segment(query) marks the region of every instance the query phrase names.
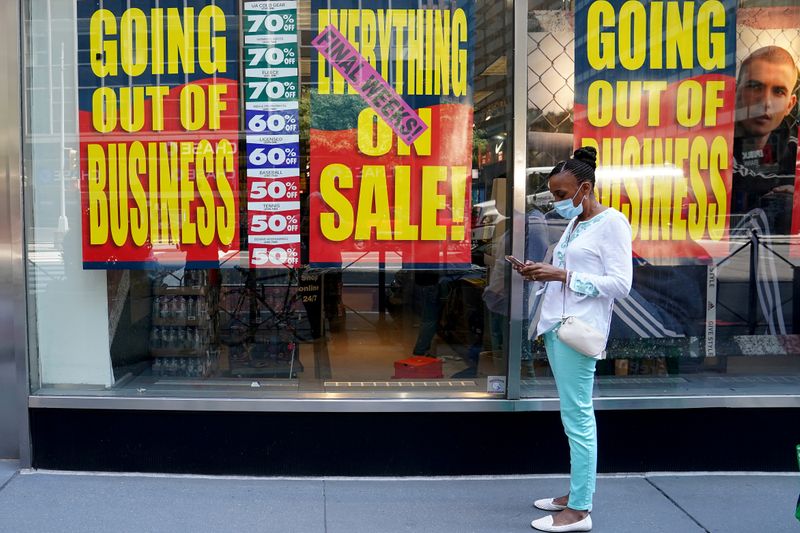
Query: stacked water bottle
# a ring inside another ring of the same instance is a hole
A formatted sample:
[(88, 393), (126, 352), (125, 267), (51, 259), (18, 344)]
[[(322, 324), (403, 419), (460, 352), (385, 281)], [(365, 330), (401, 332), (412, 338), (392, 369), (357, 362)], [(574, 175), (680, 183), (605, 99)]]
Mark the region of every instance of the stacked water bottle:
[(206, 318), (208, 313), (207, 304), (205, 297), (196, 295), (185, 295), (171, 296), (163, 295), (154, 297), (153, 304), (153, 317), (159, 319), (158, 322), (176, 322), (180, 325), (184, 325), (188, 322), (202, 321)]
[(150, 347), (154, 350), (172, 350), (183, 353), (188, 352), (199, 352), (205, 348), (208, 344), (208, 334), (207, 330), (197, 327), (157, 327), (152, 328), (150, 340)]
[(155, 376), (198, 377), (208, 376), (212, 370), (214, 359), (210, 350), (211, 338), (207, 291), (207, 272), (202, 270), (185, 272), (180, 286), (159, 287), (153, 299), (152, 310), (152, 325), (149, 342), (151, 354), (155, 357), (151, 370)]
[(199, 358), (191, 357), (158, 357), (152, 365), (153, 374), (160, 377), (202, 377), (206, 376), (210, 373), (212, 366), (210, 357)]

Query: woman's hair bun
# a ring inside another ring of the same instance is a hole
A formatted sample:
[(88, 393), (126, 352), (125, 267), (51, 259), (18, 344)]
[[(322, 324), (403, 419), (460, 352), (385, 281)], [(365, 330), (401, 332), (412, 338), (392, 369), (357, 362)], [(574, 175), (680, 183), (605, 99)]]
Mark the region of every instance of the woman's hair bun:
[(593, 147), (589, 146), (580, 148), (574, 151), (573, 158), (577, 160), (581, 161), (587, 164), (593, 168), (591, 169), (596, 169), (597, 165), (597, 150)]

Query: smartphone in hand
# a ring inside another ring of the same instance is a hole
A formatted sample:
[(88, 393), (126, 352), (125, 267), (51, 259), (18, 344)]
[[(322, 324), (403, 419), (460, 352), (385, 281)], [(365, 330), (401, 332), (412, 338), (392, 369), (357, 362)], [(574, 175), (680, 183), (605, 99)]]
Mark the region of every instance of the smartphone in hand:
[(505, 260), (517, 267), (521, 268), (525, 266), (525, 263), (524, 263), (518, 259), (511, 255), (505, 255)]

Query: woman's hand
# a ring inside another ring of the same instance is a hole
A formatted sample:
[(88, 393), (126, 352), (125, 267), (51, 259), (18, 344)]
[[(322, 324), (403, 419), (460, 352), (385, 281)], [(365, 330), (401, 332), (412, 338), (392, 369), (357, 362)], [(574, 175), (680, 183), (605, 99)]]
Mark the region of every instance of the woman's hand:
[(567, 275), (567, 271), (562, 269), (557, 268), (550, 264), (544, 263), (538, 263), (526, 262), (526, 265), (518, 270), (522, 276), (531, 281), (555, 281), (566, 282)]

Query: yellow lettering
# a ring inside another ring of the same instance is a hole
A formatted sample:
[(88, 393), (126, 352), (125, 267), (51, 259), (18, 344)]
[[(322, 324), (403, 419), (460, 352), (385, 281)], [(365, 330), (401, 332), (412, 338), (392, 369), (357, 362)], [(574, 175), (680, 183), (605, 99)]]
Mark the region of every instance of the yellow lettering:
[(219, 130), (221, 127), (221, 113), (227, 109), (227, 102), (221, 97), (227, 95), (228, 87), (225, 85), (212, 84), (208, 86), (208, 103), (209, 107), (208, 122), (208, 128), (211, 130)]
[(114, 40), (103, 40), (106, 35), (117, 35), (117, 25), (115, 15), (110, 11), (103, 8), (94, 12), (90, 20), (89, 36), (90, 40), (90, 64), (93, 72), (97, 77), (116, 76), (118, 72), (118, 43)]
[[(417, 155), (423, 156), (427, 156), (431, 155), (432, 143), (432, 112), (430, 108), (420, 108), (418, 111), (420, 118), (428, 127), (413, 143), (414, 150)], [(411, 151), (409, 146), (398, 137), (398, 155), (404, 156), (409, 155)]]
[[(191, 220), (191, 205), (194, 199), (194, 184), (190, 179), (190, 166), (193, 161), (187, 157), (181, 157), (180, 162), (180, 192), (181, 238), (180, 242), (183, 244), (193, 244), (197, 242), (197, 234), (196, 225)], [(205, 176), (202, 165), (206, 154), (200, 151), (208, 146), (208, 141), (202, 140), (198, 145), (198, 151), (200, 155), (197, 158), (196, 165), (198, 189), (201, 175)], [(181, 153), (194, 152), (194, 143), (190, 142), (182, 142), (180, 145)], [(207, 241), (202, 244), (209, 244)]]
[(721, 171), (729, 169), (729, 162), (728, 157), (729, 151), (727, 142), (723, 136), (716, 136), (712, 142), (710, 153), (710, 181), (712, 192), (716, 202), (709, 205), (709, 216), (708, 227), (709, 237), (714, 240), (720, 240), (724, 237), (725, 223), (728, 214), (728, 194), (724, 179)]
[(338, 187), (349, 189), (353, 187), (353, 174), (348, 166), (340, 164), (332, 164), (325, 167), (320, 174), (320, 192), (322, 199), (334, 212), (330, 213), (320, 213), (319, 222), (321, 232), (326, 239), (336, 242), (345, 240), (353, 233), (354, 215), (352, 206), (346, 197), (339, 192)]
[(680, 58), (680, 68), (687, 69), (694, 69), (694, 56), (693, 52), (694, 34), (694, 2), (668, 2), (667, 6), (666, 15), (667, 20), (666, 27), (666, 68), (671, 69), (678, 68)]
[(111, 132), (115, 129), (117, 122), (117, 108), (116, 95), (111, 87), (102, 87), (95, 90), (92, 97), (92, 118), (93, 128), (100, 133), (107, 133)]
[(120, 20), (120, 39), (122, 55), (121, 59), (123, 71), (130, 76), (139, 76), (144, 72), (148, 64), (147, 17), (141, 9), (131, 8), (124, 12)]
[(590, 4), (587, 15), (587, 25), (589, 30), (587, 37), (587, 56), (590, 67), (596, 70), (613, 69), (615, 64), (615, 31), (604, 32), (601, 28), (615, 26), (615, 13), (612, 4), (606, 0), (598, 0)]
[(660, 126), (660, 109), (661, 95), (667, 88), (667, 81), (644, 81), (643, 86), (644, 90), (648, 92), (648, 126)]
[(693, 127), (698, 125), (702, 119), (703, 111), (703, 87), (697, 80), (683, 80), (679, 85), (677, 90), (676, 117), (679, 124), (685, 127)]
[(136, 141), (131, 144), (129, 152), (129, 173), (128, 178), (132, 197), (136, 206), (130, 208), (130, 227), (132, 242), (137, 246), (141, 246), (147, 241), (148, 233), (148, 213), (147, 198), (141, 180), (141, 175), (146, 172), (147, 166), (147, 160), (143, 145), (140, 141)]
[(592, 126), (599, 127), (604, 127), (610, 124), (613, 117), (614, 95), (614, 91), (611, 83), (605, 80), (598, 80), (593, 82), (589, 85), (587, 99), (587, 120)]
[[(326, 59), (322, 54), (318, 54), (317, 68), (318, 88), (318, 94), (330, 94), (330, 79), (328, 75), (328, 70), (329, 66)], [(318, 17), (318, 26), (317, 30), (320, 34), (331, 22), (331, 11), (335, 11), (337, 10), (320, 9)]]
[(164, 128), (164, 113), (163, 100), (169, 93), (169, 88), (160, 86), (148, 86), (145, 91), (146, 95), (151, 98), (152, 118), (152, 127), (153, 131), (162, 131)]
[(450, 47), (450, 11), (435, 10), (434, 42), (436, 53), (436, 63), (434, 71), (434, 94), (449, 94), (450, 90), (450, 82), (449, 78), (450, 68), (449, 45)]
[[(219, 35), (225, 32), (226, 28), (225, 14), (220, 7), (213, 5), (208, 5), (199, 12), (197, 28), (198, 32), (198, 59), (201, 70), (207, 74), (220, 73), (225, 73), (227, 69), (226, 54), (226, 39), (224, 35)], [(217, 35), (212, 42), (211, 35)]]
[(452, 69), (453, 74), (452, 78), (453, 96), (462, 96), (466, 94), (469, 81), (467, 78), (467, 50), (460, 45), (467, 42), (468, 36), (467, 18), (463, 9), (459, 8), (454, 11), (452, 17), (452, 48), (453, 52), (452, 57), (453, 64)]
[(644, 64), (647, 54), (648, 45), (647, 32), (647, 16), (643, 4), (639, 2), (626, 1), (622, 6), (619, 13), (619, 60), (622, 67), (628, 70), (636, 70)]
[(128, 189), (127, 184), (128, 180), (127, 167), (127, 148), (125, 144), (109, 145), (108, 155), (109, 159), (108, 179), (109, 183), (109, 201), (111, 236), (115, 245), (122, 246), (126, 243), (128, 232)]
[(87, 183), (89, 214), (89, 245), (101, 245), (107, 243), (109, 230), (108, 223), (108, 202), (105, 191), (106, 183), (106, 159), (103, 147), (97, 144), (87, 144), (87, 162), (88, 174)]
[(145, 88), (141, 86), (136, 86), (132, 87), (120, 87), (120, 93), (119, 118), (122, 129), (127, 132), (136, 132), (141, 130), (144, 126), (145, 116), (144, 117), (145, 99)]
[(689, 178), (694, 200), (689, 206), (688, 213), (688, 225), (689, 235), (692, 240), (701, 240), (704, 236), (707, 217), (708, 198), (705, 184), (701, 170), (707, 170), (709, 166), (709, 158), (708, 147), (703, 137), (697, 137), (691, 148), (689, 166), (690, 174)]
[(172, 74), (184, 73), (191, 74), (195, 72), (194, 47), (194, 8), (183, 8), (184, 15), (183, 22), (178, 8), (167, 8), (167, 73)]
[(642, 81), (617, 81), (616, 97), (617, 124), (623, 127), (633, 127), (638, 125), (640, 121), (642, 93)]
[(355, 232), (355, 240), (372, 240), (372, 228), (376, 229), (376, 240), (392, 240), (392, 232), (385, 169), (384, 165), (363, 165), (362, 170), (362, 177), (359, 189), (358, 210)]
[(179, 178), (178, 171), (178, 158), (183, 156), (179, 152), (177, 142), (160, 143), (159, 162), (160, 160), (159, 184), (161, 215), (161, 243), (179, 243), (178, 193)]
[(195, 131), (200, 129), (206, 124), (205, 107), (205, 94), (202, 87), (192, 84), (188, 84), (183, 87), (180, 93), (180, 120), (183, 127), (189, 131)]
[(209, 183), (208, 174), (215, 171), (211, 145), (207, 140), (204, 139), (197, 144), (197, 153), (195, 162), (196, 178), (196, 183), (198, 194), (204, 206), (198, 206), (196, 220), (198, 237), (201, 243), (206, 246), (212, 243), (214, 239), (216, 227), (216, 216), (214, 196), (213, 191)]
[(705, 102), (704, 125), (709, 126), (717, 126), (717, 111), (725, 104), (719, 93), (724, 93), (726, 84), (725, 80), (710, 80), (705, 83)]
[(726, 24), (726, 16), (725, 9), (722, 3), (716, 0), (707, 0), (700, 5), (697, 18), (697, 52), (698, 62), (702, 68), (709, 70), (720, 69), (725, 66), (725, 32), (712, 32), (711, 27), (724, 29)]
[(358, 114), (357, 137), (357, 144), (359, 151), (368, 156), (381, 156), (386, 154), (391, 150), (392, 146), (393, 133), (391, 129), (382, 118), (381, 119), (372, 108), (365, 108)]
[(419, 234), (419, 229), (417, 225), (411, 224), (411, 217), (410, 208), (411, 204), (410, 193), (411, 189), (410, 172), (410, 167), (405, 165), (400, 165), (395, 167), (395, 198), (394, 221), (395, 240), (401, 240), (414, 241), (418, 240)]
[(433, 241), (441, 241), (445, 240), (447, 235), (445, 226), (437, 224), (437, 212), (446, 208), (446, 199), (445, 195), (439, 194), (439, 183), (443, 182), (447, 180), (447, 167), (441, 166), (425, 166), (422, 170), (422, 181), (421, 230), (421, 236), (422, 240)]
[(235, 200), (232, 188), (227, 176), (234, 171), (234, 152), (232, 144), (228, 140), (224, 139), (217, 144), (216, 153), (216, 181), (218, 192), (224, 207), (217, 207), (218, 234), (221, 245), (230, 245), (236, 235), (237, 225), (237, 211), (235, 207)]

